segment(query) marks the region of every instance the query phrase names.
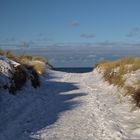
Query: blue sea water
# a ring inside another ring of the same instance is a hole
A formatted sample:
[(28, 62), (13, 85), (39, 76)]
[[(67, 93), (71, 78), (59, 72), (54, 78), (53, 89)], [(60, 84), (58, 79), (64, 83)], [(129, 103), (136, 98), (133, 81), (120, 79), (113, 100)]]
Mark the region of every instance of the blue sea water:
[(64, 72), (75, 73), (85, 73), (90, 72), (94, 69), (91, 67), (69, 67), (63, 68), (65, 67), (61, 68), (55, 68), (55, 70)]
[(128, 47), (116, 47), (118, 48), (110, 47), (101, 47), (83, 48), (73, 48), (75, 49), (70, 48), (62, 49), (61, 47), (59, 48), (54, 48), (56, 49), (50, 48), (39, 48), (33, 49), (31, 48), (23, 50), (19, 49), (20, 50), (14, 50), (19, 54), (23, 54), (29, 55), (40, 56), (46, 58), (49, 62), (51, 64), (56, 68), (62, 71), (66, 71), (73, 72), (73, 71), (78, 72), (87, 72), (91, 70), (95, 65), (97, 63), (101, 61), (109, 61), (119, 59), (124, 57), (133, 56), (140, 56), (140, 47), (134, 47), (136, 48)]

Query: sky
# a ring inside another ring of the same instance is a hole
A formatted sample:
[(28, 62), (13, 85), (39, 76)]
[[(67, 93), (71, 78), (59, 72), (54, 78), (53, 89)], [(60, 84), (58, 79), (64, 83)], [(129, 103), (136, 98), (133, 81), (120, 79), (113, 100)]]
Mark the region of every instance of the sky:
[(112, 46), (116, 46), (116, 44), (137, 44), (138, 47), (140, 43), (140, 0), (0, 0), (0, 45), (7, 44), (7, 46), (12, 46), (12, 44), (21, 43), (26, 42), (30, 44), (37, 44), (41, 47), (53, 46), (60, 44), (60, 46), (73, 46), (70, 44), (99, 44), (103, 46), (110, 44), (112, 44)]

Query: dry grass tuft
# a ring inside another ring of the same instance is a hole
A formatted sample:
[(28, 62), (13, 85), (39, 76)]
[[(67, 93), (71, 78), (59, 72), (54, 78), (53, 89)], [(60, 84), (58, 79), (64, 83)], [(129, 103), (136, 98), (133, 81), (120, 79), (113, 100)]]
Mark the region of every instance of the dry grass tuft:
[(18, 57), (20, 58), (19, 59), (21, 63), (26, 64), (31, 64), (32, 61), (33, 63), (36, 62), (35, 67), (34, 65), (35, 69), (39, 69), (37, 70), (41, 69), (42, 73), (44, 73), (44, 69), (43, 71), (44, 67), (44, 64), (47, 64), (50, 68), (54, 68), (53, 67), (51, 64), (50, 65), (47, 59), (37, 56), (23, 55)]
[(39, 75), (43, 75), (46, 71), (46, 67), (44, 63), (41, 62), (37, 62), (31, 65), (33, 68)]

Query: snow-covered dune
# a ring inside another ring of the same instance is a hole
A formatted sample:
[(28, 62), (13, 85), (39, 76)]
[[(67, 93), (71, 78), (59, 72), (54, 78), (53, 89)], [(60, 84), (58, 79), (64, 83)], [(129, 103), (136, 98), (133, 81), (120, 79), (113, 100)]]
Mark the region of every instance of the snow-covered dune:
[(37, 73), (30, 65), (28, 66), (29, 65), (24, 65), (16, 62), (6, 57), (2, 56), (0, 56), (0, 88), (1, 92), (3, 90), (7, 90), (11, 93), (15, 95), (17, 90), (21, 90), (21, 89), (25, 84), (26, 82), (31, 81), (31, 85), (36, 88), (38, 85), (39, 87), (39, 77)]

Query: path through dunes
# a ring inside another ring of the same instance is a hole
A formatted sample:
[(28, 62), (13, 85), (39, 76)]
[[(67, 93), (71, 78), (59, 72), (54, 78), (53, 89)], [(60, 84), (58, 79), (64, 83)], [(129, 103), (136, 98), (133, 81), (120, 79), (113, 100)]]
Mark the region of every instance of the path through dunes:
[[(134, 117), (130, 111), (128, 104), (120, 103), (118, 96), (112, 94), (113, 86), (106, 86), (102, 81), (100, 76), (96, 72), (82, 73), (83, 74), (61, 72), (55, 71), (48, 71), (47, 75), (42, 78), (42, 86), (37, 90), (25, 88), (23, 92), (22, 90), (17, 96), (10, 96), (7, 94), (2, 94), (1, 98), (0, 109), (0, 140), (34, 140), (38, 139), (45, 140), (124, 140), (133, 139), (138, 140), (139, 138), (137, 131), (138, 120)], [(137, 116), (140, 113), (135, 112)]]

